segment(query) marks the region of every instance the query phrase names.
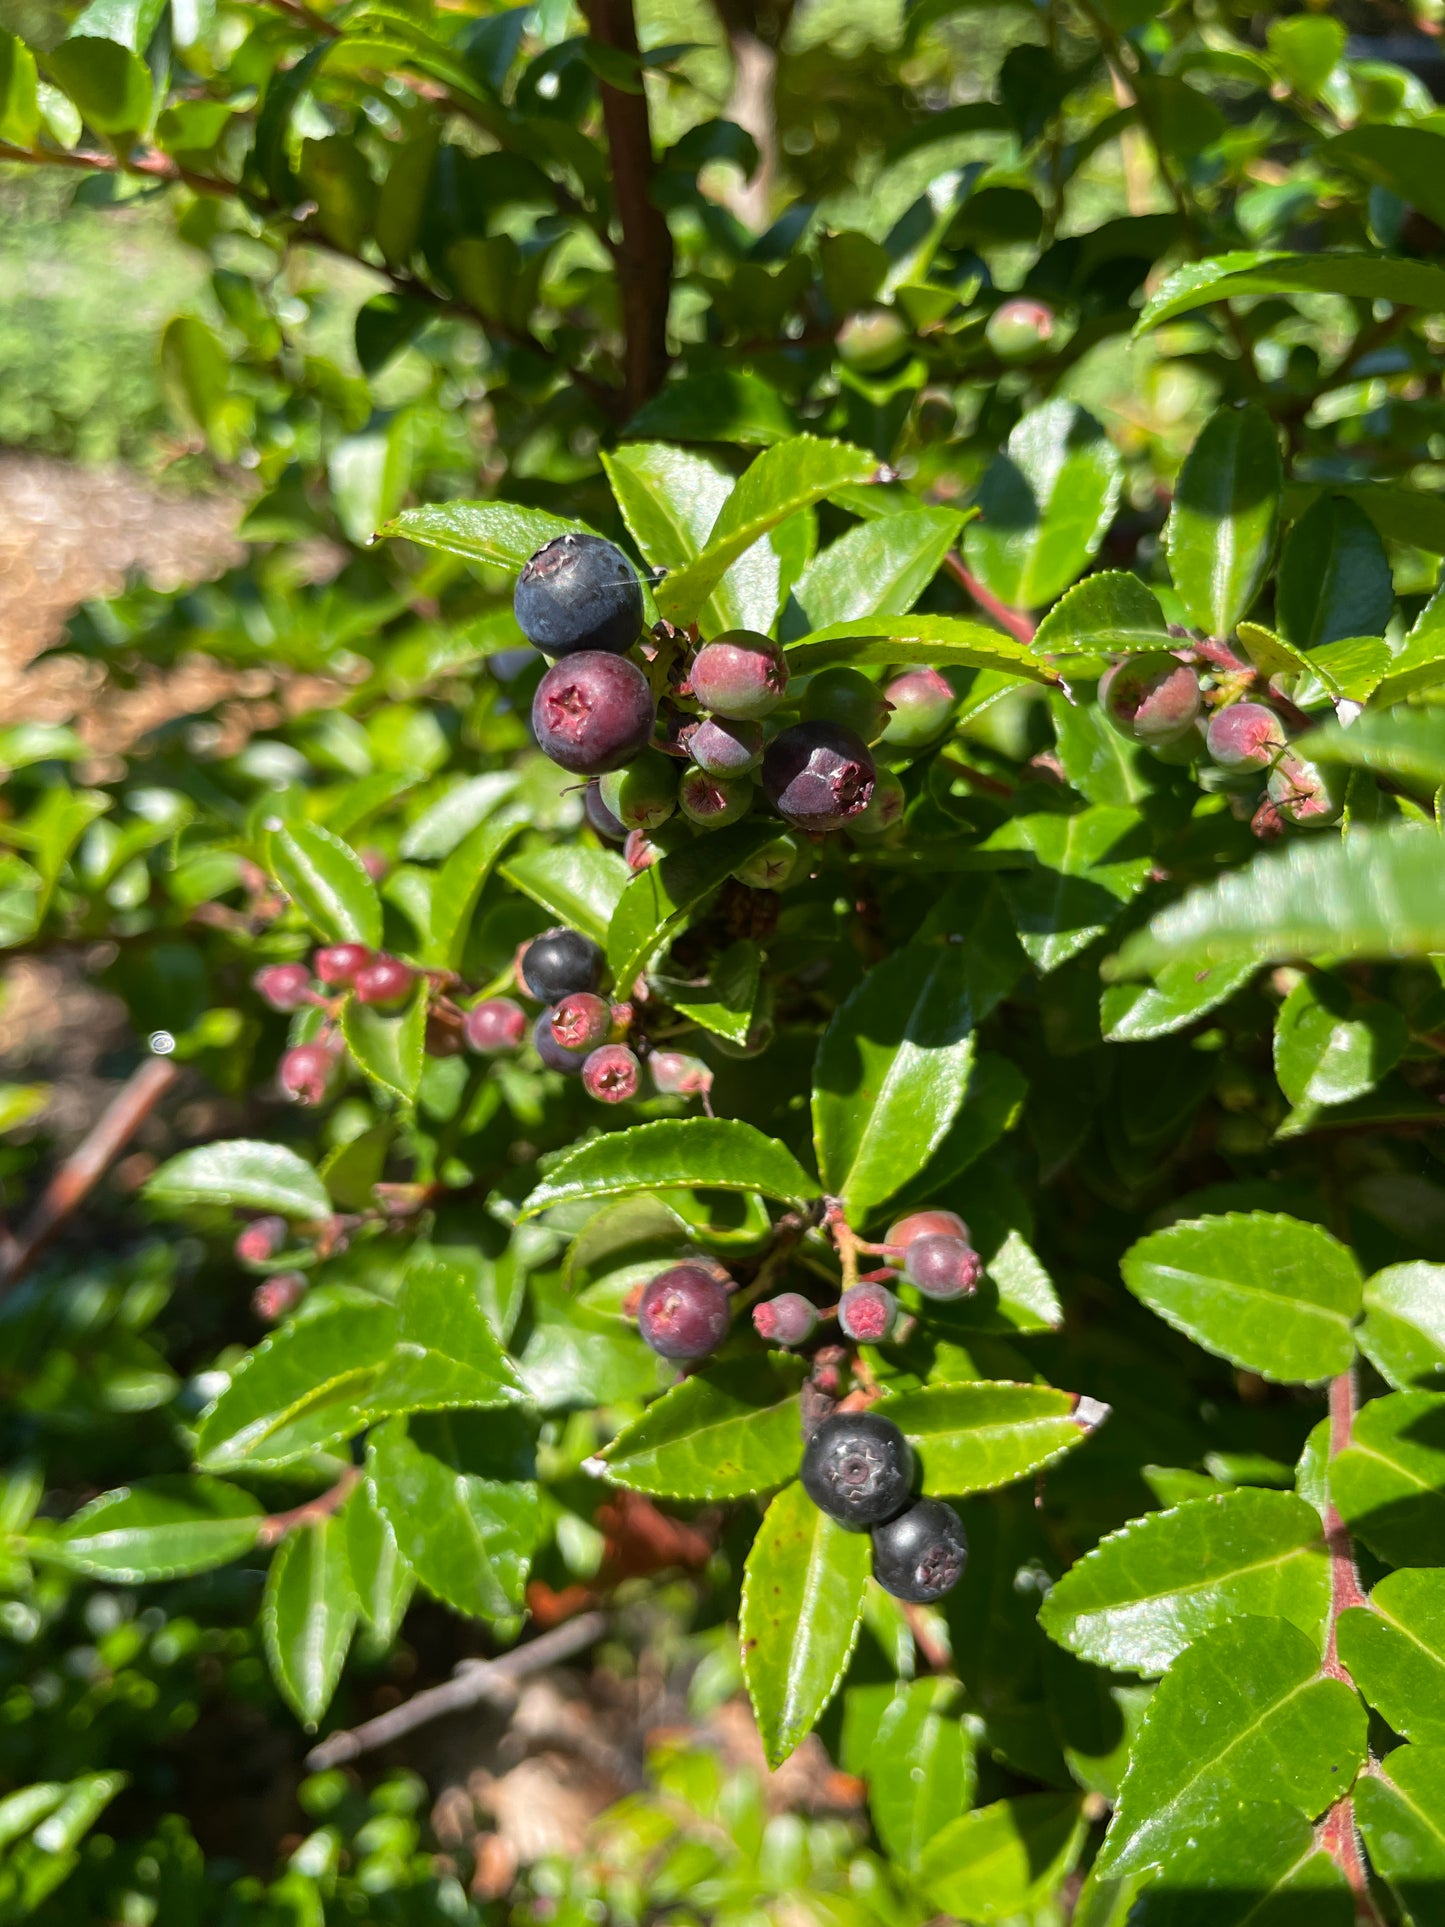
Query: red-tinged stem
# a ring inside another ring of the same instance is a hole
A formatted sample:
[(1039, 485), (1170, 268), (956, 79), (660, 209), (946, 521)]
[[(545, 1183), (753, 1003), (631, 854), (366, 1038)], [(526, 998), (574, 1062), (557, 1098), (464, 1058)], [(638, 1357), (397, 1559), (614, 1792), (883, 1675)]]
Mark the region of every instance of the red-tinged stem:
[(1317, 1833), (1318, 1843), (1345, 1875), (1355, 1899), (1356, 1919), (1360, 1927), (1384, 1927), (1369, 1889), (1369, 1876), (1361, 1850), (1354, 1817), (1352, 1800), (1347, 1796), (1331, 1807), (1320, 1823)]
[[(1329, 1676), (1353, 1684), (1337, 1653), (1337, 1629), (1339, 1617), (1346, 1609), (1365, 1604), (1348, 1530), (1331, 1497), (1327, 1493), (1324, 1512), (1326, 1541), (1330, 1559), (1331, 1591), (1328, 1637), (1324, 1669)], [(1329, 1382), (1330, 1458), (1332, 1462), (1349, 1444), (1357, 1401), (1356, 1370), (1352, 1367)]]
[(953, 551), (946, 558), (946, 566), (978, 606), (1019, 642), (1028, 644), (1033, 640), (1036, 626), (1026, 614), (1010, 608), (994, 595), (966, 566), (962, 559)]
[(352, 1493), (362, 1476), (360, 1467), (352, 1466), (347, 1468), (333, 1486), (325, 1492), (290, 1510), (268, 1516), (262, 1522), (257, 1535), (258, 1544), (265, 1548), (273, 1546), (290, 1533), (316, 1523), (338, 1511)]

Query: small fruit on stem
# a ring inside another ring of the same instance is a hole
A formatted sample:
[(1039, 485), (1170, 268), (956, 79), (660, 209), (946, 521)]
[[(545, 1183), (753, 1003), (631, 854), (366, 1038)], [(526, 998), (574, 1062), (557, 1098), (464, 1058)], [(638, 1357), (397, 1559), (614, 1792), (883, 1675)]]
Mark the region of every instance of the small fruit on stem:
[(969, 1227), (958, 1214), (941, 1208), (931, 1208), (909, 1214), (893, 1223), (887, 1232), (886, 1243), (906, 1250), (915, 1239), (926, 1236), (942, 1236), (970, 1240)]
[(849, 822), (847, 828), (851, 836), (869, 838), (883, 835), (901, 820), (905, 810), (906, 796), (901, 780), (891, 770), (878, 770), (872, 797), (863, 811)]
[(611, 1029), (612, 1013), (609, 1003), (592, 992), (573, 992), (558, 1002), (548, 1014), (553, 1038), (562, 1048), (570, 1051), (591, 1050), (606, 1042)]
[(913, 1469), (913, 1453), (902, 1433), (892, 1422), (871, 1412), (835, 1412), (820, 1423), (807, 1444), (801, 1467), (801, 1480), (811, 1500), (829, 1516), (852, 1529), (863, 1530), (895, 1515), (908, 1503)]
[(267, 1215), (254, 1220), (242, 1229), (235, 1240), (234, 1253), (239, 1261), (249, 1264), (264, 1264), (284, 1248), (288, 1235), (287, 1221), (278, 1215)]
[(525, 637), (542, 652), (558, 659), (582, 650), (624, 654), (638, 638), (643, 626), (644, 606), (640, 580), (630, 562), (615, 546), (599, 536), (578, 531), (559, 536), (537, 551), (523, 567), (514, 592), (514, 612)]
[(1182, 741), (1192, 730), (1200, 714), (1201, 698), (1198, 678), (1194, 670), (1165, 651), (1151, 651), (1124, 659), (1107, 670), (1099, 684), (1098, 699), (1106, 720), (1120, 734), (1151, 749), (1164, 748)]
[(296, 1102), (308, 1106), (318, 1105), (324, 1101), (335, 1083), (339, 1067), (336, 1054), (329, 1045), (319, 1042), (310, 1042), (294, 1046), (282, 1056), (278, 1069), (278, 1081), (283, 1091)]
[(668, 1359), (691, 1360), (711, 1355), (726, 1338), (731, 1318), (727, 1286), (701, 1265), (686, 1263), (673, 1267), (650, 1281), (644, 1290), (638, 1308), (639, 1329), (645, 1341), (653, 1351)]
[(873, 1528), (873, 1574), (878, 1583), (893, 1596), (911, 1604), (929, 1604), (944, 1596), (960, 1581), (967, 1559), (967, 1538), (960, 1518), (950, 1505), (935, 1499), (921, 1499), (896, 1517)]
[(543, 1003), (552, 1004), (576, 992), (595, 991), (601, 980), (604, 959), (601, 947), (582, 933), (566, 927), (554, 927), (531, 940), (521, 954), (520, 974), (528, 992)]
[(704, 830), (720, 828), (739, 820), (751, 809), (754, 797), (754, 787), (748, 775), (731, 779), (710, 775), (698, 766), (685, 770), (678, 788), (678, 803), (685, 817)]
[(533, 1045), (544, 1066), (568, 1076), (580, 1076), (588, 1053), (586, 1049), (575, 1051), (564, 1048), (555, 1039), (551, 1025), (551, 1011), (544, 1011), (536, 1020), (532, 1030)]
[(416, 980), (417, 972), (396, 957), (381, 953), (357, 971), (352, 982), (353, 995), (358, 1003), (382, 1009), (393, 1009), (406, 1001)]
[(1006, 362), (1017, 362), (1031, 359), (1049, 345), (1055, 332), (1056, 318), (1052, 309), (1044, 303), (1026, 298), (1016, 298), (1003, 302), (990, 316), (985, 326), (985, 339), (999, 359)]
[(276, 1011), (293, 1012), (308, 1000), (311, 993), (311, 973), (307, 966), (297, 961), (264, 966), (254, 974), (251, 984), (263, 1001)]
[(882, 733), (891, 712), (889, 704), (876, 684), (858, 670), (834, 666), (810, 677), (802, 699), (801, 714), (803, 720), (838, 724), (851, 730), (867, 744), (875, 743)]
[(706, 1095), (712, 1087), (713, 1074), (705, 1062), (697, 1057), (674, 1051), (654, 1050), (647, 1059), (648, 1069), (655, 1089), (662, 1095)]
[(610, 772), (599, 780), (601, 800), (610, 813), (628, 829), (652, 829), (666, 821), (677, 807), (678, 771), (676, 763), (661, 754), (649, 751), (642, 754), (624, 768)]
[(761, 760), (763, 745), (762, 731), (759, 723), (718, 717), (706, 717), (687, 735), (687, 748), (694, 764), (711, 776), (727, 778), (740, 776), (754, 769)]
[(483, 999), (466, 1012), (464, 1023), (464, 1036), (469, 1047), (478, 1054), (491, 1056), (513, 1051), (519, 1048), (525, 1039), (527, 1028), (527, 1017), (522, 1007), (509, 997)]
[(316, 975), (324, 983), (332, 987), (350, 987), (358, 971), (371, 962), (373, 953), (366, 945), (348, 942), (324, 947), (315, 952), (312, 960)]
[(752, 1316), (755, 1329), (765, 1341), (787, 1347), (795, 1347), (806, 1343), (818, 1326), (817, 1309), (800, 1293), (788, 1292), (760, 1302), (753, 1307)]
[(1321, 828), (1330, 826), (1338, 820), (1343, 808), (1343, 793), (1334, 776), (1307, 759), (1287, 750), (1270, 772), (1266, 786), (1267, 797), (1283, 820), (1302, 828)]
[(605, 1044), (588, 1054), (583, 1066), (583, 1083), (588, 1095), (601, 1102), (612, 1104), (628, 1101), (637, 1095), (641, 1076), (641, 1064), (635, 1054), (623, 1044)]
[(704, 645), (695, 657), (689, 677), (698, 703), (724, 717), (736, 720), (759, 720), (772, 712), (787, 693), (789, 672), (781, 649), (766, 636), (747, 630), (732, 630)]
[(563, 768), (584, 776), (598, 776), (622, 767), (646, 748), (652, 733), (656, 709), (645, 675), (628, 659), (594, 650), (568, 656), (548, 670), (537, 686), (531, 710), (532, 729), (542, 753)]
[(807, 849), (804, 839), (789, 832), (779, 836), (744, 861), (732, 874), (736, 880), (753, 889), (782, 890), (799, 874), (807, 858)]
[(938, 671), (929, 667), (918, 667), (905, 672), (885, 686), (884, 695), (892, 710), (880, 738), (882, 744), (890, 748), (915, 749), (934, 742), (947, 726), (955, 700), (952, 688)]
[(1281, 720), (1272, 710), (1261, 703), (1242, 701), (1216, 711), (1208, 721), (1207, 746), (1212, 760), (1222, 768), (1233, 770), (1266, 770), (1274, 764), (1286, 747), (1286, 736)]
[(983, 1272), (983, 1265), (978, 1253), (962, 1237), (943, 1235), (923, 1235), (911, 1239), (906, 1252), (905, 1271), (908, 1278), (925, 1296), (941, 1301), (974, 1293)]
[(791, 824), (808, 831), (823, 831), (844, 825), (864, 812), (873, 794), (877, 775), (870, 752), (859, 736), (841, 725), (805, 721), (782, 731), (765, 749), (762, 770), (763, 787), (771, 805)]
[(298, 1271), (279, 1272), (258, 1284), (251, 1295), (251, 1308), (256, 1316), (267, 1323), (277, 1323), (295, 1309), (306, 1293), (308, 1282), (304, 1274)]
[(874, 307), (856, 311), (846, 317), (837, 335), (837, 353), (844, 366), (861, 374), (875, 374), (889, 368), (900, 359), (909, 343), (909, 330), (902, 316), (889, 308)]
[(858, 1343), (878, 1344), (886, 1342), (896, 1327), (900, 1309), (897, 1298), (886, 1286), (875, 1282), (862, 1282), (851, 1287), (842, 1294), (838, 1312), (839, 1324), (845, 1335)]
[(600, 838), (609, 843), (620, 844), (626, 840), (627, 828), (606, 805), (601, 795), (599, 778), (591, 778), (587, 783), (584, 795), (584, 812), (590, 825)]

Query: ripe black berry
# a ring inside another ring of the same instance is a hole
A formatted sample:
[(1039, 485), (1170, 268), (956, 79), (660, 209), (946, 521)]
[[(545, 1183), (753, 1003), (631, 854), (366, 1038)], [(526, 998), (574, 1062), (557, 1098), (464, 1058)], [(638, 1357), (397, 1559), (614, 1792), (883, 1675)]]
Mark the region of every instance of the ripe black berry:
[(532, 701), (531, 722), (538, 745), (548, 758), (567, 770), (585, 776), (598, 776), (623, 766), (649, 744), (656, 710), (645, 675), (630, 660), (600, 651), (588, 649), (562, 659), (543, 675)]
[(876, 777), (874, 762), (863, 740), (844, 726), (822, 722), (802, 722), (782, 731), (765, 750), (761, 779), (769, 802), (791, 823), (806, 830), (823, 831), (840, 826), (866, 809), (873, 793)]
[(942, 1597), (960, 1581), (967, 1559), (967, 1538), (961, 1521), (952, 1507), (936, 1499), (922, 1499), (886, 1523), (876, 1526), (872, 1532), (874, 1577), (887, 1592), (908, 1603), (929, 1604)]
[(727, 1335), (730, 1316), (727, 1286), (717, 1277), (697, 1264), (680, 1264), (654, 1278), (644, 1290), (638, 1308), (639, 1327), (645, 1342), (658, 1354), (669, 1359), (688, 1360), (705, 1357), (717, 1349)]
[(545, 654), (559, 658), (584, 650), (624, 654), (636, 641), (643, 625), (643, 595), (637, 574), (625, 556), (602, 537), (578, 532), (560, 536), (535, 553), (523, 568), (514, 594), (514, 611), (526, 639)]
[(604, 959), (600, 947), (580, 932), (566, 927), (554, 927), (532, 940), (522, 953), (520, 968), (523, 981), (528, 991), (541, 1002), (553, 1004), (576, 992), (595, 991), (601, 979)]
[(580, 1076), (588, 1053), (586, 1049), (574, 1051), (566, 1048), (557, 1042), (551, 1027), (551, 1011), (545, 1011), (536, 1019), (532, 1032), (533, 1045), (544, 1066), (563, 1074)]
[(837, 1412), (822, 1421), (809, 1440), (802, 1463), (801, 1480), (810, 1498), (827, 1515), (854, 1529), (866, 1529), (897, 1514), (908, 1502), (913, 1466), (912, 1451), (900, 1430), (888, 1420), (870, 1412)]

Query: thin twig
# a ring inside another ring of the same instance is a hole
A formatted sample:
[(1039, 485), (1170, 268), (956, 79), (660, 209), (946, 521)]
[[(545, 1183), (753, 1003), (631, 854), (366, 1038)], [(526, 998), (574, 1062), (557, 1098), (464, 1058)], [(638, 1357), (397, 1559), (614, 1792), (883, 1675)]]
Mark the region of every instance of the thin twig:
[(950, 552), (945, 559), (946, 566), (978, 606), (1019, 642), (1028, 644), (1033, 640), (1036, 626), (1026, 614), (1010, 608), (994, 595), (968, 568), (957, 552)]
[(289, 1510), (270, 1515), (262, 1521), (257, 1534), (257, 1544), (269, 1548), (291, 1533), (315, 1524), (339, 1511), (356, 1487), (362, 1475), (360, 1466), (349, 1466), (330, 1489)]
[(354, 1760), (366, 1752), (373, 1751), (438, 1718), (493, 1700), (507, 1700), (518, 1680), (569, 1657), (596, 1643), (608, 1629), (607, 1614), (590, 1610), (493, 1660), (466, 1661), (451, 1680), (420, 1692), (398, 1706), (357, 1727), (333, 1733), (309, 1752), (305, 1764), (314, 1773)]
[(82, 1141), (46, 1185), (18, 1236), (0, 1278), (0, 1298), (16, 1285), (76, 1211), (177, 1078), (178, 1068), (171, 1060), (153, 1055), (140, 1064)]

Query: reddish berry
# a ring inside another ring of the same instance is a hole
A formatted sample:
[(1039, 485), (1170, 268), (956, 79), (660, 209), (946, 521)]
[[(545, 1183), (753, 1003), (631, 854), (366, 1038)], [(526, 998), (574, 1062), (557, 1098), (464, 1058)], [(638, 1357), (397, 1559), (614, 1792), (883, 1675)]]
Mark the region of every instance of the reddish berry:
[(550, 1011), (544, 1011), (535, 1021), (532, 1031), (533, 1046), (546, 1067), (566, 1075), (581, 1075), (587, 1054), (586, 1050), (575, 1051), (567, 1049), (558, 1043), (552, 1032)]
[(752, 806), (754, 791), (751, 779), (745, 775), (732, 779), (711, 775), (698, 766), (684, 771), (678, 789), (678, 803), (685, 817), (703, 829), (716, 829), (732, 823), (746, 815)]
[(968, 1226), (958, 1214), (938, 1207), (912, 1213), (896, 1221), (888, 1230), (886, 1243), (906, 1250), (915, 1239), (926, 1236), (938, 1236), (969, 1240), (970, 1234)]
[(692, 689), (700, 704), (728, 719), (759, 720), (772, 712), (787, 692), (789, 673), (782, 651), (765, 635), (742, 629), (731, 631), (706, 644), (695, 657), (690, 676)]
[(923, 667), (908, 670), (886, 686), (884, 694), (892, 709), (880, 739), (885, 745), (914, 750), (933, 742), (946, 728), (954, 703), (953, 691), (943, 676), (935, 669)]
[(863, 1530), (895, 1515), (908, 1503), (914, 1457), (905, 1436), (893, 1422), (872, 1412), (835, 1412), (822, 1421), (809, 1439), (801, 1466), (801, 1481), (811, 1500), (829, 1516), (852, 1529)]
[(375, 882), (379, 882), (387, 875), (390, 865), (385, 855), (374, 849), (367, 849), (360, 852), (360, 860), (369, 877)]
[(252, 980), (253, 987), (264, 1001), (274, 1010), (288, 1012), (294, 1011), (307, 1001), (311, 990), (311, 974), (307, 966), (298, 962), (267, 965), (256, 972)]
[(278, 1070), (278, 1080), (283, 1091), (295, 1101), (306, 1106), (318, 1105), (326, 1099), (335, 1081), (339, 1067), (335, 1053), (328, 1045), (319, 1041), (295, 1045), (282, 1056)]
[(1291, 752), (1286, 752), (1271, 771), (1266, 786), (1268, 799), (1284, 821), (1305, 828), (1327, 827), (1338, 820), (1343, 806), (1343, 797), (1333, 778), (1313, 763)]
[(875, 1344), (883, 1343), (892, 1335), (899, 1316), (899, 1302), (887, 1287), (874, 1283), (861, 1283), (844, 1292), (840, 1301), (838, 1314), (840, 1327), (847, 1336), (856, 1342)]
[(1149, 748), (1172, 745), (1184, 738), (1197, 722), (1201, 706), (1200, 686), (1194, 670), (1164, 651), (1152, 651), (1124, 659), (1107, 670), (1099, 685), (1098, 696), (1104, 715), (1118, 733)]
[(708, 716), (695, 726), (687, 736), (687, 749), (694, 763), (711, 776), (727, 778), (743, 775), (755, 768), (761, 759), (763, 747), (762, 728), (757, 722)]
[(373, 952), (363, 944), (347, 942), (322, 948), (314, 954), (312, 962), (317, 976), (325, 984), (336, 987), (350, 987), (358, 971), (371, 963)]
[(637, 1095), (641, 1074), (641, 1065), (634, 1053), (623, 1044), (606, 1044), (590, 1052), (583, 1066), (583, 1083), (588, 1095), (601, 1102), (613, 1104), (631, 1100)]
[(648, 1069), (656, 1090), (663, 1095), (705, 1095), (712, 1087), (713, 1075), (706, 1063), (696, 1057), (678, 1051), (652, 1051), (648, 1059)]
[(673, 1267), (650, 1281), (644, 1290), (638, 1308), (639, 1329), (646, 1343), (658, 1354), (668, 1359), (687, 1360), (702, 1358), (714, 1352), (727, 1337), (730, 1320), (729, 1296), (725, 1284), (695, 1262)]
[(490, 1056), (515, 1051), (524, 1041), (527, 1029), (527, 1017), (521, 1006), (509, 997), (483, 999), (468, 1010), (464, 1020), (464, 1034), (467, 1045), (479, 1054)]
[(949, 1299), (969, 1294), (975, 1290), (983, 1272), (982, 1259), (961, 1236), (925, 1235), (913, 1237), (908, 1246), (905, 1261), (905, 1272), (911, 1282), (926, 1296), (936, 1299)]
[(593, 992), (573, 992), (560, 1001), (548, 1014), (553, 1037), (562, 1048), (571, 1051), (593, 1050), (606, 1042), (612, 1027), (612, 1012), (609, 1004)]
[(601, 795), (600, 779), (594, 778), (587, 782), (584, 797), (584, 810), (592, 829), (606, 842), (620, 844), (625, 840), (627, 833), (626, 827), (607, 806)]
[(754, 1326), (761, 1337), (768, 1342), (790, 1347), (802, 1345), (811, 1337), (819, 1322), (816, 1308), (802, 1294), (789, 1292), (754, 1305), (752, 1314)]
[(804, 830), (823, 831), (841, 826), (865, 810), (873, 794), (877, 772), (867, 747), (855, 733), (839, 725), (811, 721), (787, 728), (767, 746), (763, 759), (762, 782), (769, 801), (789, 822)]
[(598, 776), (623, 766), (647, 746), (652, 733), (656, 708), (645, 676), (632, 661), (593, 649), (563, 658), (544, 674), (534, 696), (531, 714), (533, 732), (543, 753), (562, 768), (586, 776)]
[(276, 1323), (288, 1315), (302, 1299), (307, 1289), (307, 1280), (302, 1273), (295, 1271), (278, 1273), (258, 1284), (251, 1295), (251, 1307), (257, 1317), (268, 1323)]
[(870, 744), (878, 741), (890, 713), (890, 706), (875, 683), (858, 670), (841, 667), (822, 670), (810, 678), (800, 707), (803, 720), (826, 722), (844, 726)]
[(961, 1521), (953, 1508), (938, 1499), (926, 1499), (916, 1502), (898, 1516), (872, 1529), (873, 1576), (888, 1593), (909, 1603), (929, 1604), (946, 1595), (960, 1580), (967, 1560), (967, 1538)]
[(521, 977), (529, 993), (543, 1003), (553, 1004), (576, 992), (595, 991), (601, 979), (604, 960), (600, 946), (583, 934), (567, 927), (555, 927), (534, 938), (523, 950), (520, 961)]
[(624, 847), (624, 857), (630, 871), (635, 874), (652, 867), (663, 853), (641, 830), (634, 830), (628, 833)]
[(541, 652), (559, 658), (581, 651), (625, 652), (636, 642), (643, 625), (644, 605), (639, 577), (627, 558), (604, 538), (577, 530), (554, 539), (529, 558), (518, 579), (514, 596), (514, 612), (525, 637)]
[(1210, 719), (1206, 738), (1209, 755), (1224, 769), (1263, 770), (1270, 768), (1286, 748), (1286, 736), (1280, 719), (1265, 705), (1252, 702), (1238, 702), (1216, 711)]
[(416, 980), (416, 972), (400, 960), (383, 953), (358, 970), (353, 978), (352, 989), (358, 1003), (384, 1009), (395, 1008), (407, 999)]
[(288, 1235), (288, 1224), (281, 1216), (271, 1215), (256, 1219), (242, 1229), (235, 1240), (234, 1253), (241, 1262), (251, 1264), (264, 1264), (284, 1248)]
[(1055, 332), (1056, 320), (1053, 310), (1043, 303), (1025, 298), (1016, 298), (1003, 302), (990, 316), (985, 327), (985, 339), (1001, 361), (1016, 362), (1032, 358), (1050, 343)]

